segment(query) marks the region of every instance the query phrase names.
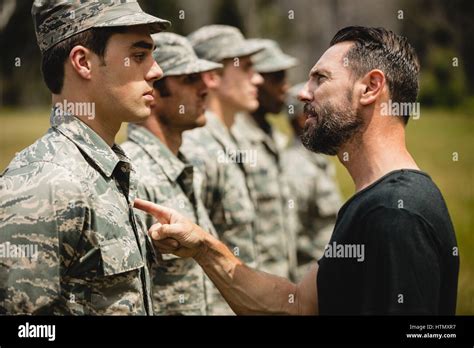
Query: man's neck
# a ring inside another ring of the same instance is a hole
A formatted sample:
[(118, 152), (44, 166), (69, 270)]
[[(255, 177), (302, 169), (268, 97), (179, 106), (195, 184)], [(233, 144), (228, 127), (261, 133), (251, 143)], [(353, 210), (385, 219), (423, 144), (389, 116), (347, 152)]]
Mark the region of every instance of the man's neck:
[(156, 118), (156, 116), (152, 115), (142, 124), (163, 143), (176, 157), (178, 155), (179, 149), (182, 143), (182, 134), (183, 130), (160, 123)]
[[(115, 138), (121, 127), (121, 122), (118, 122), (112, 118), (105, 117), (105, 113), (99, 110), (95, 110), (95, 115), (75, 115), (78, 119), (84, 123), (100, 136), (111, 148), (115, 142)], [(62, 95), (53, 95), (52, 100), (53, 106), (59, 103), (59, 104), (63, 105), (64, 102), (71, 103), (93, 103), (92, 101), (88, 101), (82, 98), (78, 98), (73, 96), (69, 97)]]
[(406, 148), (405, 141), (404, 130), (396, 127), (389, 132), (374, 134), (370, 131), (366, 131), (341, 148), (338, 154), (339, 160), (346, 168), (354, 181), (356, 192), (358, 192), (365, 188), (391, 171), (403, 169), (420, 169)]
[(216, 96), (209, 96), (208, 108), (212, 113), (216, 115), (226, 127), (229, 131), (234, 123), (236, 114), (239, 110), (236, 109), (230, 105), (224, 102)]
[(266, 133), (270, 135), (271, 135), (272, 129), (272, 128), (266, 117), (267, 112), (261, 107), (259, 107), (256, 111), (251, 114), (251, 115), (259, 127), (260, 128)]

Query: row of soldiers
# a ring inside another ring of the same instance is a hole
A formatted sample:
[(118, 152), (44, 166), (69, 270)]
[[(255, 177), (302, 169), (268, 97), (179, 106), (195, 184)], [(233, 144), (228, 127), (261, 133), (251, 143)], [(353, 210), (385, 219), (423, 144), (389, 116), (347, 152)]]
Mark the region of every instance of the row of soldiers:
[[(220, 239), (241, 259), (256, 269), (298, 280), (307, 268), (321, 256), (330, 237), (341, 200), (334, 178), (334, 167), (326, 157), (307, 151), (298, 140), (305, 123), (303, 107), (296, 97), (302, 85), (288, 86), (287, 71), (298, 64), (298, 60), (282, 52), (276, 41), (261, 39), (246, 39), (237, 28), (224, 25), (211, 25), (200, 28), (186, 37), (162, 31), (167, 22), (143, 12), (135, 1), (73, 2), (69, 5), (90, 15), (71, 23), (70, 7), (58, 8), (59, 1), (35, 1), (32, 9), (39, 45), (44, 53), (59, 43), (82, 31), (102, 27), (123, 27), (149, 25), (154, 47), (152, 57), (162, 70), (162, 77), (153, 82), (154, 101), (150, 104), (151, 115), (128, 125), (127, 141), (119, 146), (114, 143), (110, 146), (84, 118), (53, 108), (50, 131), (35, 143), (17, 155), (1, 176), (0, 241), (4, 248), (25, 245), (38, 245), (39, 251), (34, 259), (4, 254), (0, 259), (0, 312), (6, 314), (133, 314), (180, 315), (233, 314), (231, 309), (196, 261), (154, 251), (146, 231), (155, 222), (151, 216), (133, 208), (133, 200), (137, 197), (175, 209)], [(269, 117), (285, 110), (296, 137), (291, 142), (270, 123)]]

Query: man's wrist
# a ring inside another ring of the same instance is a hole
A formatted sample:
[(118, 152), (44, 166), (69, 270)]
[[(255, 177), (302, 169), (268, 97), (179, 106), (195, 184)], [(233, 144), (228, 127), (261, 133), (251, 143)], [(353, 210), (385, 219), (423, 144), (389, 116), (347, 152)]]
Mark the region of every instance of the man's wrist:
[(212, 239), (212, 236), (205, 232), (203, 234), (203, 239), (197, 249), (198, 249), (196, 253), (193, 257), (196, 262), (201, 265), (207, 258), (208, 253), (210, 248), (211, 248), (212, 241), (209, 239)]

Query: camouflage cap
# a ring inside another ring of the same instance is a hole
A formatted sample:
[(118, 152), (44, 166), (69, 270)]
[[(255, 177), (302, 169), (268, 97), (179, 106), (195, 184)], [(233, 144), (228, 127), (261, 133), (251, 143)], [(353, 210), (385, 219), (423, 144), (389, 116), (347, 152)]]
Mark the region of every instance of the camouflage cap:
[(287, 94), (286, 103), (288, 107), (287, 109), (287, 113), (290, 118), (298, 115), (304, 112), (304, 103), (298, 99), (298, 95), (300, 91), (305, 87), (306, 82), (302, 82), (293, 86), (288, 90)]
[(255, 70), (260, 73), (268, 73), (286, 70), (295, 66), (299, 63), (297, 59), (282, 52), (282, 51), (277, 42), (273, 40), (265, 39), (249, 39), (248, 42), (260, 44), (260, 45), (265, 46), (263, 50), (252, 56), (252, 61), (254, 65)]
[(144, 12), (140, 7), (136, 0), (35, 0), (32, 6), (32, 13), (38, 44), (43, 53), (58, 43), (74, 35), (91, 28), (141, 25), (145, 24), (150, 26), (151, 33), (156, 33), (170, 26), (170, 22), (150, 15)]
[(153, 57), (163, 70), (163, 77), (169, 76), (184, 75), (203, 72), (221, 68), (223, 65), (214, 62), (198, 58), (187, 38), (177, 34), (165, 32), (167, 33), (159, 33), (151, 35), (156, 46), (156, 49), (153, 53)]
[(201, 28), (188, 35), (189, 40), (199, 58), (210, 60), (216, 62), (220, 62), (224, 59), (229, 58), (241, 57), (251, 55), (261, 51), (264, 47), (258, 43), (250, 43), (249, 40), (246, 40), (240, 30), (234, 27), (225, 25), (209, 25)]

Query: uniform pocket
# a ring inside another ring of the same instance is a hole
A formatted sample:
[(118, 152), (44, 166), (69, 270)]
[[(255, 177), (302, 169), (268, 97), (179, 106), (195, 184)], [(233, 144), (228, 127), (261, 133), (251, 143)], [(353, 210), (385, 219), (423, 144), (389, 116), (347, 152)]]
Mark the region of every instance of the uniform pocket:
[(136, 240), (127, 236), (111, 240), (106, 240), (99, 243), (101, 255), (102, 267), (104, 276), (107, 276), (124, 273), (144, 266), (144, 262), (137, 244)]

